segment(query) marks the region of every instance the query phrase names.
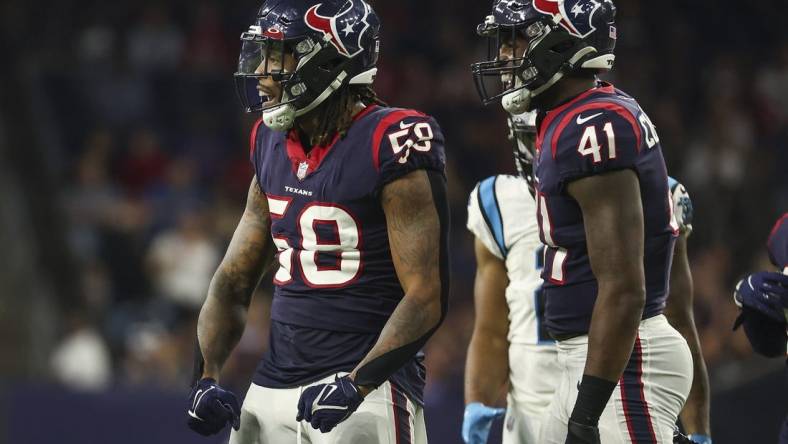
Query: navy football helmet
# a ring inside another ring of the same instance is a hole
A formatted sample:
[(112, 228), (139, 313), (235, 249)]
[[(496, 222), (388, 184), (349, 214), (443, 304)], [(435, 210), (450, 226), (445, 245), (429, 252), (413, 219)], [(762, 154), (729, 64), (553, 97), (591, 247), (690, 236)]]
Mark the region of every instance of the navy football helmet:
[[(616, 9), (612, 0), (494, 0), (492, 13), (477, 28), (477, 34), (488, 39), (489, 47), (488, 60), (473, 64), (472, 69), (477, 90), (485, 105), (499, 101), (508, 112), (518, 114), (530, 109), (530, 99), (547, 90), (564, 76), (575, 71), (584, 70), (603, 72), (611, 69), (615, 60), (614, 52), (616, 37), (615, 17)], [(503, 58), (499, 55), (503, 44), (514, 49), (511, 57)], [(518, 48), (516, 44), (518, 37), (524, 39), (526, 45)]]
[[(241, 36), (241, 50), (237, 71), (234, 76), (238, 96), (247, 112), (263, 112), (263, 123), (275, 130), (286, 130), (293, 126), (295, 118), (313, 110), (336, 91), (350, 84), (371, 84), (374, 80), (379, 50), (379, 20), (372, 8), (363, 0), (324, 0), (320, 3), (308, 0), (266, 0), (260, 8), (253, 24)], [(277, 103), (265, 107), (266, 97), (258, 88), (259, 78), (270, 77), (281, 84), (281, 92)], [(284, 70), (284, 53), (292, 53), (298, 66), (292, 71)], [(280, 63), (268, 63), (271, 56), (278, 53)]]

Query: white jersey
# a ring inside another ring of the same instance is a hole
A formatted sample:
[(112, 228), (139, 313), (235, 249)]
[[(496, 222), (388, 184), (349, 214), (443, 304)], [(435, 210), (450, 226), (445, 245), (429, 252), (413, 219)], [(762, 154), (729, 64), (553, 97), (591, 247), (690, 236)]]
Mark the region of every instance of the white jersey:
[(542, 325), (544, 302), (541, 274), (543, 255), (543, 247), (538, 236), (535, 201), (529, 193), (526, 181), (518, 176), (499, 175), (482, 180), (472, 192), (469, 201), (467, 227), (486, 247), (492, 254), (505, 261), (509, 282), (505, 295), (509, 309), (508, 352), (510, 374), (506, 416), (502, 433), (503, 444), (527, 444), (537, 442), (542, 422), (542, 417), (555, 395), (559, 375), (555, 343), (548, 336)]
[(506, 292), (506, 298), (509, 309), (509, 328), (508, 339), (511, 344), (551, 345), (555, 344), (547, 335), (541, 321), (544, 305), (541, 276), (543, 246), (538, 235), (535, 200), (530, 195), (526, 181), (519, 177), (508, 175), (496, 175), (481, 181), (472, 191), (469, 199), (467, 228), (483, 243), (492, 254), (505, 261), (509, 283)]

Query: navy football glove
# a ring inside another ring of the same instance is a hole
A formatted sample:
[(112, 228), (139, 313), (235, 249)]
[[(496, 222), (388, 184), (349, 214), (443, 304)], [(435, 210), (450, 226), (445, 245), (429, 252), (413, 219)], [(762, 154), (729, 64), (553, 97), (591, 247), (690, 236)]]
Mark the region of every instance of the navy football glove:
[(190, 402), (188, 412), (188, 426), (201, 435), (208, 436), (219, 433), (229, 422), (236, 431), (240, 426), (240, 406), (237, 398), (233, 393), (218, 386), (213, 378), (202, 378), (192, 390), (189, 398)]
[(564, 444), (601, 444), (598, 427), (585, 425), (569, 420), (568, 427), (568, 433)]
[(493, 421), (504, 416), (506, 408), (495, 408), (487, 406), (479, 402), (474, 402), (467, 405), (465, 409), (462, 427), (462, 438), (466, 444), (486, 444), (491, 427)]
[(327, 433), (347, 418), (356, 410), (363, 400), (358, 387), (347, 375), (343, 377), (336, 377), (334, 382), (329, 384), (320, 384), (306, 388), (301, 395), (298, 404), (298, 413), (296, 419), (298, 421), (306, 420), (314, 429), (318, 429), (323, 433)]
[(784, 309), (788, 308), (788, 276), (778, 272), (758, 272), (750, 275), (741, 280), (737, 285), (734, 294), (734, 301), (740, 307), (748, 307), (757, 311), (780, 323), (785, 323), (786, 319)]

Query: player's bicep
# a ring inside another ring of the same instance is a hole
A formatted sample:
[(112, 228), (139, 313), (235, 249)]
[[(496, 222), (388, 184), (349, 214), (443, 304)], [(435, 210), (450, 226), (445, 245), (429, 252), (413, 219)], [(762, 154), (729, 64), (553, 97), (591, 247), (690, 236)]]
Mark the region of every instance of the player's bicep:
[(382, 190), (381, 201), (386, 218), (391, 255), (400, 282), (406, 292), (413, 287), (430, 288), (440, 285), (440, 262), (441, 225), (438, 205), (442, 204), (434, 198), (433, 185), (426, 170), (417, 170), (386, 185)]
[(571, 182), (568, 186), (568, 192), (578, 203), (582, 210), (588, 253), (592, 270), (600, 285), (611, 284), (630, 290), (642, 290), (645, 286), (643, 262), (644, 225), (639, 183), (637, 176), (633, 170), (625, 169), (604, 174), (590, 176)]
[(267, 198), (260, 188), (255, 177), (250, 184), (245, 209), (233, 235), (224, 258), (220, 266), (233, 273), (249, 275), (261, 275), (264, 270), (273, 260), (274, 248), (269, 229), (270, 225), (270, 216)]
[(474, 246), (477, 265), (474, 286), (475, 322), (474, 328), (478, 332), (482, 332), (505, 338), (508, 332), (508, 308), (505, 293), (508, 282), (507, 270), (504, 261), (490, 252), (489, 248), (476, 237)]
[(693, 302), (693, 286), (691, 272), (687, 252), (687, 232), (682, 232), (677, 239), (675, 246), (669, 285), (670, 291), (665, 310), (665, 313), (671, 323), (677, 323), (681, 324), (689, 322), (692, 318)]

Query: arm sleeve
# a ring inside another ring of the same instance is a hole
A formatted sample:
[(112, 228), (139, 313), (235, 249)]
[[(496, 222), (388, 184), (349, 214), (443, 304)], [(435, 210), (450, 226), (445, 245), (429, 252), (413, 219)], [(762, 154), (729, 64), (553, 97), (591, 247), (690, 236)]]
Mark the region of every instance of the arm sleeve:
[(692, 230), (693, 208), (692, 202), (686, 189), (682, 184), (672, 177), (668, 177), (668, 181), (670, 189), (670, 193), (673, 206), (673, 212), (681, 232), (689, 235)]
[(470, 194), (468, 204), (468, 211), (467, 228), (491, 253), (500, 259), (505, 259), (506, 248), (503, 238), (503, 227), (500, 210), (495, 194), (496, 176), (488, 178), (477, 184)]
[(624, 169), (635, 169), (641, 146), (642, 135), (640, 126), (630, 111), (619, 105), (610, 103), (596, 103), (589, 107), (580, 109), (576, 112), (567, 114), (559, 123), (550, 146), (558, 171), (559, 182), (562, 187), (575, 180), (592, 175)]
[(358, 369), (355, 381), (358, 385), (372, 386), (377, 387), (381, 384), (408, 361), (414, 357), (445, 319), (448, 309), (449, 286), (450, 278), (449, 253), (449, 233), (450, 213), (445, 176), (434, 171), (427, 171), (433, 199), (438, 216), (440, 227), (439, 255), (441, 312), (439, 322), (423, 335), (414, 341), (377, 357)]
[(413, 110), (397, 110), (383, 118), (373, 133), (373, 149), (374, 157), (373, 161), (378, 172), (378, 177), (375, 191), (378, 195), (385, 185), (417, 169), (423, 169), (435, 171), (445, 176), (445, 167), (446, 161), (444, 147), (444, 139), (441, 129), (435, 120), (431, 117)]

